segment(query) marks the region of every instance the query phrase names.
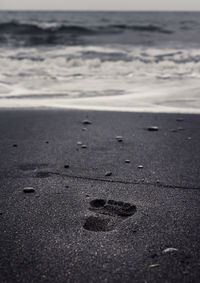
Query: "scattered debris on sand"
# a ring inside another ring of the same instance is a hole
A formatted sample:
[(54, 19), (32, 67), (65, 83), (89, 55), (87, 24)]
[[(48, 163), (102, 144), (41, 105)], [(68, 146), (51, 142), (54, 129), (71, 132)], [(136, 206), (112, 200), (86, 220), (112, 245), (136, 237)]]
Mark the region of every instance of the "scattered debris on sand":
[(150, 126), (149, 128), (148, 126), (148, 131), (158, 131), (160, 129), (156, 126)]
[(175, 248), (167, 248), (163, 250), (162, 253), (165, 254), (170, 252), (174, 252), (179, 250)]
[(85, 118), (82, 122), (82, 124), (87, 125), (92, 124), (92, 122), (90, 120), (86, 119)]
[(121, 136), (116, 136), (116, 140), (119, 142), (122, 142), (123, 141), (123, 137)]
[(25, 187), (23, 190), (24, 193), (34, 193), (35, 191), (36, 190), (32, 187)]
[(143, 165), (139, 165), (138, 167), (139, 169), (143, 169)]
[(111, 171), (107, 171), (105, 174), (105, 176), (111, 176), (112, 174), (112, 172)]
[(87, 145), (84, 144), (80, 147), (83, 148), (87, 148)]

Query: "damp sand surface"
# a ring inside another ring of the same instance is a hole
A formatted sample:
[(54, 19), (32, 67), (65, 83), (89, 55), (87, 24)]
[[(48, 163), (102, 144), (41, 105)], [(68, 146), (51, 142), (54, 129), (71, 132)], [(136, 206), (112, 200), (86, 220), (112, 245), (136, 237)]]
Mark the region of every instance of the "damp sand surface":
[[(200, 140), (199, 115), (192, 115), (108, 112), (91, 111), (25, 110), (0, 110), (0, 130), (1, 134), (0, 145), (1, 160), (0, 167), (0, 248), (0, 282), (139, 282), (198, 282), (200, 274), (199, 269), (199, 255), (200, 173), (200, 163), (199, 148)], [(147, 129), (153, 127), (159, 130), (153, 131)], [(120, 143), (115, 137), (123, 137)], [(34, 193), (25, 193), (27, 189)], [(91, 121), (86, 124), (82, 121)], [(82, 148), (82, 144), (88, 147)]]

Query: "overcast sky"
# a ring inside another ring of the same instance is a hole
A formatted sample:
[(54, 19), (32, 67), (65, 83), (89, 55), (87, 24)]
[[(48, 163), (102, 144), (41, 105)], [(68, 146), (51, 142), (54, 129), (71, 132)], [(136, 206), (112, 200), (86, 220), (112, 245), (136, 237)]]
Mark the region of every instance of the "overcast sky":
[(135, 1), (133, 0), (0, 0), (0, 9), (4, 10), (6, 9), (19, 10), (23, 9), (28, 10), (194, 10), (200, 10), (200, 0), (139, 0)]

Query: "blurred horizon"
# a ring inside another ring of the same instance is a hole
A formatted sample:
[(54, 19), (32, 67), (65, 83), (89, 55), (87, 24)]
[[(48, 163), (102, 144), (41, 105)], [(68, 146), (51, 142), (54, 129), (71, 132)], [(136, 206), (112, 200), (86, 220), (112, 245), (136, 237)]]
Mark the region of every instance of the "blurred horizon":
[(61, 0), (52, 1), (42, 0), (44, 1), (36, 0), (14, 0), (0, 0), (0, 10), (27, 11), (89, 11), (130, 11), (134, 12), (147, 11), (159, 11), (157, 12), (165, 11), (170, 11), (168, 12), (177, 11), (192, 11), (190, 12), (200, 11), (200, 2), (196, 0), (191, 0), (186, 2), (178, 0), (170, 0), (163, 2), (156, 0), (148, 0), (150, 1), (142, 0), (138, 1), (126, 0), (121, 1), (107, 0), (101, 0), (97, 1), (89, 0), (67, 0), (69, 1)]

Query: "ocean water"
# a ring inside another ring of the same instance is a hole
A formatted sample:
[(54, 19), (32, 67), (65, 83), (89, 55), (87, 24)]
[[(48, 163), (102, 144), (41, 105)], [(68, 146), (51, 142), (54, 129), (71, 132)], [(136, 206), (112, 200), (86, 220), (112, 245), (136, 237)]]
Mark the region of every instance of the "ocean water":
[(196, 12), (83, 12), (12, 12), (0, 11), (0, 107), (50, 107), (130, 111), (167, 112), (194, 113), (200, 113), (200, 13)]

